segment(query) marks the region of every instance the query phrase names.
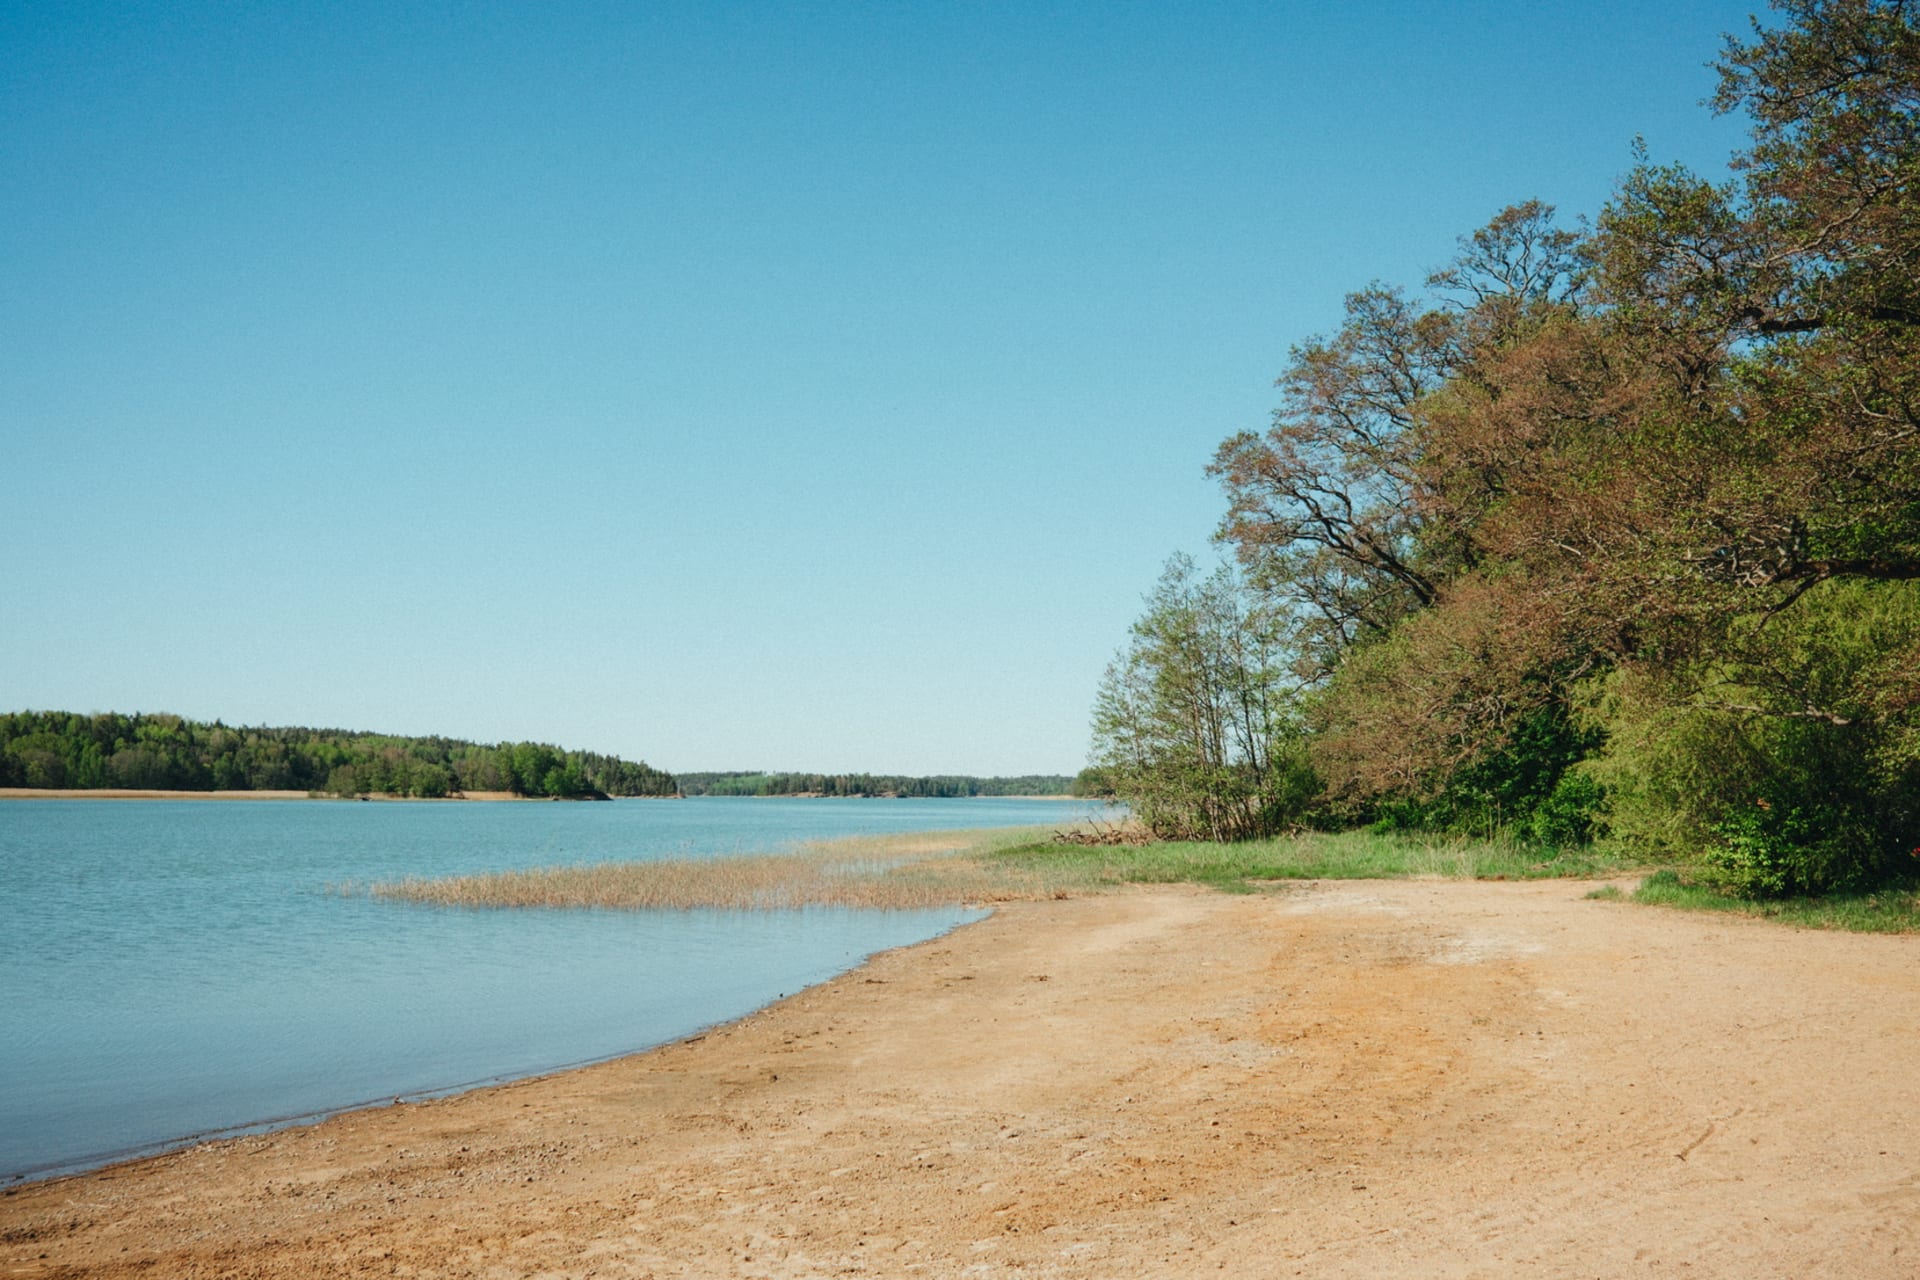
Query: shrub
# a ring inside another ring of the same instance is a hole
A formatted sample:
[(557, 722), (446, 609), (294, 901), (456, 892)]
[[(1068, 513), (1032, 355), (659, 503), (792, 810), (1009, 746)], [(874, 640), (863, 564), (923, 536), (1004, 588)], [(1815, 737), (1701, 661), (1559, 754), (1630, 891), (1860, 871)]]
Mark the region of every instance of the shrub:
[(1563, 773), (1550, 794), (1535, 807), (1528, 821), (1528, 834), (1538, 843), (1553, 846), (1584, 845), (1592, 841), (1601, 823), (1606, 800), (1605, 789), (1587, 772), (1575, 769)]

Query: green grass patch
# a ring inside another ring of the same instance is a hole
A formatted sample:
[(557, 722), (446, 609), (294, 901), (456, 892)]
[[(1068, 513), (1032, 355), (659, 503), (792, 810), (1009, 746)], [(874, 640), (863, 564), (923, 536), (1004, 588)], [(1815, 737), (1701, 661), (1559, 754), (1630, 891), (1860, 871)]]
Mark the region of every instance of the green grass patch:
[(1754, 900), (1734, 897), (1705, 884), (1691, 881), (1675, 870), (1665, 869), (1648, 876), (1629, 896), (1632, 902), (1697, 911), (1721, 912), (1777, 921), (1799, 927), (1877, 933), (1920, 933), (1920, 892), (1910, 887), (1825, 897)]
[(1167, 842), (1133, 846), (1086, 846), (1044, 842), (1017, 845), (989, 855), (995, 864), (1087, 885), (1127, 883), (1198, 883), (1230, 892), (1250, 892), (1275, 882), (1304, 879), (1364, 879), (1433, 876), (1473, 879), (1524, 879), (1602, 876), (1639, 868), (1591, 848), (1544, 849), (1504, 838), (1478, 839), (1351, 831), (1318, 833), (1239, 843)]

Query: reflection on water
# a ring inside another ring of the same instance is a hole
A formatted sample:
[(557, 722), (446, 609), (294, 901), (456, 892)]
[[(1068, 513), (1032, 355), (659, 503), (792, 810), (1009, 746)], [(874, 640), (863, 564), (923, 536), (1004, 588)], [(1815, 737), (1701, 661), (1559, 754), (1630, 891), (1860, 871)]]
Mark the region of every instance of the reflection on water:
[(967, 918), (966, 912), (652, 913), (442, 910), (337, 894), (339, 884), (531, 866), (768, 850), (802, 839), (876, 832), (1061, 822), (1087, 813), (1085, 803), (1005, 800), (701, 800), (599, 804), (384, 804), (187, 801), (8, 801), (0, 811), (0, 1179), (62, 1171), (189, 1137), (596, 1060), (673, 1039), (843, 971), (874, 951), (928, 938)]

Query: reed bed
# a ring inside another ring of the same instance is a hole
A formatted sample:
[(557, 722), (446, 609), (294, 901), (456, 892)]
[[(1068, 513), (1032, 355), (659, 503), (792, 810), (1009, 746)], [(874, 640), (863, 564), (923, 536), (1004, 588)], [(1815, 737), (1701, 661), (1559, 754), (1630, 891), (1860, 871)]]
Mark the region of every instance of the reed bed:
[(514, 907), (753, 910), (828, 907), (909, 909), (1068, 897), (1131, 883), (1195, 883), (1233, 892), (1267, 892), (1295, 880), (1407, 877), (1486, 878), (1590, 877), (1617, 874), (1638, 865), (1596, 849), (1538, 849), (1499, 835), (1487, 840), (1365, 832), (1312, 833), (1234, 844), (1187, 842), (1135, 843), (1073, 837), (1044, 827), (860, 837), (807, 844), (795, 852), (548, 868), (431, 880), (412, 879), (372, 885), (372, 896), (454, 907)]
[(912, 833), (811, 842), (794, 852), (553, 867), (435, 879), (410, 879), (372, 884), (366, 891), (376, 897), (451, 907), (478, 908), (528, 907), (680, 910), (701, 909), (767, 910), (812, 907), (909, 909), (1064, 896), (1102, 878), (1081, 866), (1053, 868), (1003, 862), (995, 857), (1000, 851), (1050, 838), (1052, 828), (1012, 828), (987, 831)]

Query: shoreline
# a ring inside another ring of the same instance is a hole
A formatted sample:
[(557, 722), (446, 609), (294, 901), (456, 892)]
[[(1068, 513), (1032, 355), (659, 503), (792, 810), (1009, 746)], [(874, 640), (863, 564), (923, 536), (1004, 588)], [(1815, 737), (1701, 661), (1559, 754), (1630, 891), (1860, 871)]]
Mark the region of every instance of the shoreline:
[(69, 789), (18, 787), (0, 787), (0, 800), (19, 799), (206, 799), (229, 800), (303, 800), (314, 798), (310, 792), (295, 790), (251, 791), (230, 790), (222, 791), (190, 791), (131, 788)]
[(0, 1173), (0, 1197), (13, 1196), (16, 1192), (97, 1177), (112, 1179), (117, 1173), (192, 1152), (353, 1119), (394, 1107), (455, 1101), (467, 1096), (553, 1080), (662, 1052), (678, 1045), (691, 1044), (762, 1015), (822, 987), (847, 979), (881, 958), (938, 943), (991, 918), (1000, 903), (977, 908), (984, 913), (973, 919), (964, 919), (930, 938), (874, 952), (859, 964), (792, 993), (785, 993), (743, 1014), (709, 1023), (639, 1047), (557, 1064), (522, 1074), (509, 1072), (401, 1093), (388, 1099), (385, 1095), (314, 1110), (270, 1117), (143, 1144), (112, 1153), (10, 1174)]
[(637, 1055), (425, 1102), (390, 1105), (6, 1189), (0, 1196), (0, 1271), (21, 1277), (596, 1274), (608, 1277), (1025, 1274), (1114, 1278), (1287, 1274), (1356, 1276), (1635, 1275), (1686, 1265), (1694, 1275), (1909, 1275), (1920, 1227), (1920, 1085), (1906, 1067), (1920, 1004), (1920, 938), (1819, 933), (1584, 899), (1585, 882), (1321, 881), (1258, 896), (1165, 886), (1001, 907), (992, 917), (891, 953), (736, 1021)]
[[(72, 789), (38, 788), (0, 788), (0, 800), (20, 799), (153, 800), (286, 801), (291, 800), (341, 802), (365, 801), (387, 803), (509, 802), (572, 803), (579, 801), (571, 797), (528, 796), (502, 791), (478, 791), (456, 792), (443, 797), (402, 796), (389, 793), (373, 793), (345, 796), (297, 790), (212, 790), (206, 791), (129, 788)], [(673, 796), (645, 796), (641, 797), (614, 797), (618, 799), (678, 799)]]
[[(388, 793), (342, 796), (298, 790), (217, 790), (199, 791), (150, 788), (99, 788), (95, 789), (0, 787), (0, 799), (98, 799), (300, 800), (406, 802), (436, 803), (454, 801), (499, 802), (578, 802), (576, 797), (526, 796), (504, 791), (477, 791), (455, 792), (443, 797), (400, 796)], [(722, 797), (678, 795), (664, 796), (613, 796), (613, 800), (763, 799), (914, 799), (927, 797), (866, 796), (832, 797), (817, 795)], [(974, 796), (937, 798), (963, 800), (1023, 800), (1074, 801), (1082, 796)]]

